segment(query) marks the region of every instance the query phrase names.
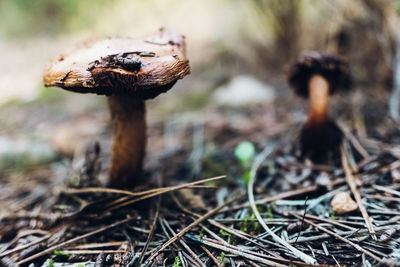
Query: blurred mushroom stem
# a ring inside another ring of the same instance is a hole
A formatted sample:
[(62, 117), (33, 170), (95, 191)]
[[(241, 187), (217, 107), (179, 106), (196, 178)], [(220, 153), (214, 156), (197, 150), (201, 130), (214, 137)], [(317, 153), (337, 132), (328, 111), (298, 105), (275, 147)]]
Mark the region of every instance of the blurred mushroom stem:
[(309, 112), (307, 122), (307, 124), (312, 125), (320, 125), (325, 123), (328, 119), (328, 110), (329, 102), (328, 104), (329, 92), (329, 84), (327, 80), (322, 76), (318, 74), (314, 74), (310, 79), (309, 84)]
[(113, 140), (113, 146), (111, 160), (111, 164), (107, 186), (115, 188), (128, 187), (132, 187), (137, 184), (138, 184), (142, 170), (142, 166), (146, 145), (146, 132), (145, 109), (145, 105), (144, 101), (137, 100), (133, 98), (124, 96), (108, 96), (108, 102), (110, 111), (113, 130), (114, 135)]
[(307, 122), (303, 127), (301, 133), (300, 140), (302, 152), (303, 155), (309, 157), (314, 163), (324, 163), (328, 161), (330, 157), (337, 158), (338, 149), (342, 139), (342, 134), (335, 121), (330, 118), (329, 113), (329, 96), (330, 86), (328, 81), (322, 76), (318, 74), (311, 75), (308, 85), (309, 101), (309, 110)]

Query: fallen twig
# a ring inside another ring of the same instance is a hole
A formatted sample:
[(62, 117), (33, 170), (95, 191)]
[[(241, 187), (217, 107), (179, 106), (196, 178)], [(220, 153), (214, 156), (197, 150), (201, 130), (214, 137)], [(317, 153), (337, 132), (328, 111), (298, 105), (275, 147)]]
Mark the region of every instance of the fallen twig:
[(161, 188), (149, 190), (145, 192), (150, 192), (151, 190), (151, 193), (143, 194), (140, 196), (136, 198), (132, 199), (129, 197), (124, 197), (109, 204), (108, 209), (109, 211), (113, 210), (118, 209), (149, 198), (170, 192), (177, 190), (186, 188), (190, 186), (199, 184), (200, 183), (204, 183), (221, 179), (226, 178), (226, 176), (216, 176), (218, 177), (214, 177), (197, 181), (189, 183), (187, 183), (175, 186)]
[[(11, 254), (29, 247), (37, 244), (51, 237), (51, 234), (46, 234), (46, 235), (34, 241), (24, 245), (16, 247), (16, 248), (5, 251), (0, 254), (0, 257), (3, 257)], [(11, 242), (9, 243), (13, 243), (23, 236), (24, 235), (17, 235), (17, 237)], [(33, 230), (27, 231), (27, 232), (31, 234), (35, 231), (39, 231), (44, 232), (40, 230), (36, 230), (32, 231)]]
[(215, 264), (216, 266), (221, 267), (222, 265), (222, 264), (218, 262), (218, 261), (215, 257), (204, 245), (200, 245), (200, 246), (206, 253), (211, 259)]
[(308, 195), (305, 200), (304, 207), (304, 212), (303, 217), (301, 223), (300, 229), (298, 234), (297, 236), (294, 244), (296, 244), (299, 237), (300, 237), (303, 227), (304, 223), (304, 219), (306, 215), (307, 207), (307, 205)]
[(341, 159), (343, 168), (345, 173), (345, 177), (346, 181), (350, 188), (355, 198), (360, 211), (366, 223), (367, 229), (368, 227), (369, 232), (374, 240), (377, 240), (374, 229), (372, 224), (372, 220), (369, 216), (362, 201), (361, 196), (357, 188), (357, 186), (353, 175), (350, 169), (347, 157), (345, 151), (344, 147), (342, 145), (341, 150)]
[(265, 264), (269, 266), (283, 267), (287, 265), (285, 265), (278, 263), (272, 261), (264, 258), (266, 255), (259, 253), (248, 251), (236, 247), (234, 248), (230, 248), (235, 246), (226, 246), (215, 243), (210, 240), (206, 238), (200, 239), (192, 235), (187, 234), (186, 236), (192, 240), (214, 248), (240, 256), (244, 258), (256, 261)]
[(154, 216), (153, 220), (145, 245), (142, 250), (140, 257), (138, 261), (138, 266), (140, 266), (141, 265), (144, 258), (146, 252), (153, 237), (156, 227), (156, 223), (158, 219), (159, 215), (160, 206), (161, 204), (161, 200), (162, 196), (159, 196), (157, 201), (156, 212)]
[[(307, 219), (304, 219), (304, 223), (305, 222), (322, 231), (346, 243), (352, 246), (359, 251), (364, 253), (381, 263), (386, 263), (386, 262), (372, 253), (358, 245), (339, 235), (323, 227), (318, 225), (311, 221)], [(302, 217), (294, 212), (290, 212), (291, 215), (299, 219)]]
[(123, 250), (62, 250), (62, 253), (73, 255), (91, 254), (97, 254), (104, 253), (109, 254), (124, 253), (127, 251)]
[(351, 142), (354, 147), (358, 152), (364, 159), (365, 160), (369, 159), (370, 157), (369, 153), (367, 152), (358, 140), (351, 132), (347, 126), (339, 121), (337, 123), (340, 128), (344, 134), (347, 139)]
[[(179, 241), (181, 244), (188, 252), (193, 258), (194, 261), (200, 266), (205, 266), (204, 264), (193, 251), (181, 238)], [(165, 219), (163, 219), (165, 225), (168, 229), (173, 235), (176, 235), (175, 231), (173, 231), (173, 230)]]
[[(161, 189), (165, 190), (168, 189), (172, 189), (178, 186), (169, 186), (171, 187), (158, 188), (150, 189), (145, 191), (137, 192), (133, 192), (125, 190), (114, 189), (110, 188), (93, 187), (83, 188), (72, 188), (66, 189), (62, 191), (61, 192), (65, 194), (81, 194), (96, 193), (100, 193), (117, 194), (131, 196), (140, 196), (160, 191)], [(196, 185), (199, 183), (205, 183), (211, 181), (217, 180), (223, 178), (225, 178), (225, 176), (219, 176), (210, 178), (202, 180), (201, 180), (186, 184), (184, 188), (195, 188), (210, 189), (214, 189), (217, 187), (210, 186), (206, 186)]]
[(171, 244), (180, 238), (190, 230), (190, 229), (199, 224), (205, 220), (209, 218), (218, 212), (219, 210), (235, 201), (243, 196), (244, 195), (240, 195), (236, 197), (235, 197), (221, 205), (209, 211), (201, 217), (194, 221), (194, 222), (187, 226), (161, 246), (158, 250), (149, 257), (146, 262), (152, 261), (157, 255)]
[[(301, 195), (307, 193), (312, 192), (318, 189), (320, 187), (317, 185), (313, 185), (295, 190), (284, 192), (274, 196), (269, 196), (255, 201), (255, 204), (258, 205), (265, 204), (270, 202), (287, 198), (296, 196), (297, 195)], [(227, 212), (244, 208), (249, 207), (250, 207), (250, 203), (246, 201), (246, 203), (234, 206), (230, 208), (226, 208), (220, 211), (219, 213)], [(345, 182), (345, 178), (338, 178), (331, 184), (333, 185), (337, 185), (341, 184)]]
[(115, 227), (128, 222), (135, 220), (137, 218), (127, 218), (125, 219), (120, 221), (100, 228), (91, 232), (76, 237), (66, 241), (53, 246), (20, 261), (15, 264), (20, 265), (21, 265), (29, 262), (40, 257), (53, 252), (56, 249), (58, 249), (66, 245), (73, 243), (77, 241), (88, 237), (104, 231)]
[(400, 196), (400, 192), (393, 189), (384, 187), (382, 186), (376, 185), (372, 185), (372, 187), (380, 191), (386, 192), (396, 196)]
[(250, 172), (250, 177), (248, 185), (248, 194), (249, 202), (254, 213), (257, 219), (264, 229), (271, 235), (274, 240), (284, 246), (288, 249), (297, 257), (301, 259), (305, 262), (311, 264), (316, 264), (317, 262), (315, 259), (298, 250), (275, 234), (265, 223), (258, 211), (254, 199), (253, 188), (256, 176), (256, 172), (261, 164), (272, 152), (274, 148), (267, 146), (261, 154), (255, 159)]

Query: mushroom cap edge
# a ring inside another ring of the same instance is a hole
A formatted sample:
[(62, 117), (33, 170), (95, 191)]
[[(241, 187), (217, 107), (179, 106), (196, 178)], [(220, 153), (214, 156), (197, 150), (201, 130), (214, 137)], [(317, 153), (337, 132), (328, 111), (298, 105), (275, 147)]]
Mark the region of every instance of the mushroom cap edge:
[(327, 80), (330, 86), (330, 94), (333, 94), (337, 91), (346, 91), (350, 89), (351, 85), (351, 78), (347, 61), (341, 57), (322, 52), (311, 51), (307, 51), (302, 53), (290, 67), (288, 74), (288, 80), (289, 84), (293, 89), (297, 95), (308, 99), (308, 87), (309, 79), (315, 74), (320, 74)]
[[(123, 38), (115, 38), (94, 42), (86, 42), (68, 54), (60, 56), (58, 60), (48, 65), (43, 74), (43, 81), (45, 86), (56, 86), (71, 91), (81, 93), (93, 93), (101, 95), (125, 95), (144, 100), (155, 97), (159, 94), (168, 90), (179, 80), (190, 73), (190, 65), (185, 56), (185, 49), (184, 36), (171, 31), (161, 30), (158, 34), (142, 40)], [(118, 55), (130, 55), (126, 60), (136, 60), (138, 64), (138, 69), (128, 68), (124, 65), (116, 65), (115, 62)]]

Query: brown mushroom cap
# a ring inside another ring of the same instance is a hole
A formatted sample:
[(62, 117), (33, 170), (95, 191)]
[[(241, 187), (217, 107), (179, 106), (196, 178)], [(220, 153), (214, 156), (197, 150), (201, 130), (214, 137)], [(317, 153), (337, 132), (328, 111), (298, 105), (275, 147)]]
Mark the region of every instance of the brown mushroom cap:
[(312, 51), (307, 51), (300, 55), (295, 63), (290, 67), (288, 79), (290, 85), (298, 95), (307, 98), (309, 94), (308, 85), (310, 78), (315, 74), (320, 74), (326, 79), (330, 85), (330, 89), (329, 93), (332, 94), (339, 90), (346, 90), (350, 88), (350, 76), (348, 73), (348, 63), (342, 58), (325, 53), (323, 53)]
[(176, 81), (190, 73), (189, 63), (185, 56), (184, 37), (179, 34), (161, 29), (158, 34), (144, 40), (115, 38), (94, 42), (85, 43), (69, 53), (64, 55), (45, 69), (43, 76), (45, 86), (57, 86), (72, 91), (82, 93), (94, 93), (102, 95), (129, 95), (141, 100), (152, 98), (170, 89)]

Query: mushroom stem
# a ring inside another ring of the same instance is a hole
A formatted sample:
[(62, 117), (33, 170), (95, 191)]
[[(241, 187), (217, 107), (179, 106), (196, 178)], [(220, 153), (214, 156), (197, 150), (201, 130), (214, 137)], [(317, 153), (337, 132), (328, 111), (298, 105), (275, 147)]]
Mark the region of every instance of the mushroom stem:
[(146, 144), (146, 132), (145, 109), (145, 105), (143, 101), (138, 101), (133, 98), (116, 96), (109, 96), (108, 101), (111, 117), (114, 135), (113, 146), (111, 160), (111, 164), (107, 186), (115, 188), (128, 187), (132, 187), (138, 183), (142, 171), (142, 167)]
[(328, 117), (328, 106), (329, 88), (329, 84), (327, 80), (322, 76), (318, 74), (314, 74), (309, 81), (309, 112), (308, 117), (307, 124), (318, 125), (327, 121)]

